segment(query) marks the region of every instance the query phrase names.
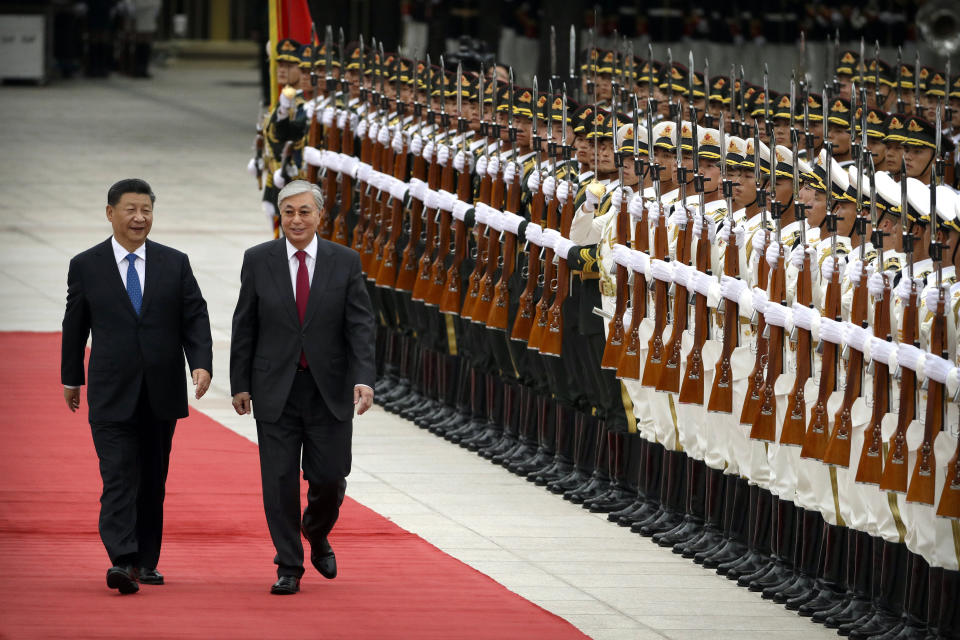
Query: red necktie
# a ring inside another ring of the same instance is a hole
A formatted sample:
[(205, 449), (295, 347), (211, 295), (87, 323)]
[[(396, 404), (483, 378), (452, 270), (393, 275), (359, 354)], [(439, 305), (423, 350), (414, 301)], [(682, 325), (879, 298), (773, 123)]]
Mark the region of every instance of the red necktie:
[[(302, 327), (306, 311), (310, 288), (308, 268), (305, 261), (308, 254), (301, 250), (294, 253), (299, 261), (299, 265), (297, 273), (295, 298), (299, 319)], [(306, 358), (305, 353), (301, 351), (299, 363), (301, 368), (306, 368), (308, 365)]]

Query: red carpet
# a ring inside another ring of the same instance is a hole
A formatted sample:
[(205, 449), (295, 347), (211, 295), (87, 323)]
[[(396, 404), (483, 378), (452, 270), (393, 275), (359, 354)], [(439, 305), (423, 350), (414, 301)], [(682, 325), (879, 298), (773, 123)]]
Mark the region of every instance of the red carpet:
[(267, 590), (275, 577), (273, 555), (260, 500), (257, 447), (197, 411), (177, 425), (168, 484), (164, 549), (159, 568), (168, 578), (165, 587), (143, 586), (137, 595), (122, 596), (106, 588), (104, 577), (108, 561), (97, 532), (100, 480), (83, 398), (80, 412), (71, 415), (64, 404), (59, 379), (59, 334), (0, 333), (0, 439), (2, 443), (0, 486), (0, 638), (90, 637), (213, 638), (500, 638), (583, 638), (573, 626), (504, 588), (492, 580), (348, 498), (331, 540), (339, 558), (340, 577), (329, 582), (308, 566), (301, 593), (291, 597), (271, 596)]

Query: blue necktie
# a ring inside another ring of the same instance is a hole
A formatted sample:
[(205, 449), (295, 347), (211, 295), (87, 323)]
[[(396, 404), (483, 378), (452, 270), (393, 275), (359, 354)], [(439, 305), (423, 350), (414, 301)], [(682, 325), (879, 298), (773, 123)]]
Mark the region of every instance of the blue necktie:
[(138, 274), (135, 268), (135, 264), (137, 256), (131, 253), (126, 258), (128, 265), (126, 283), (126, 289), (131, 302), (137, 314), (139, 315), (142, 303), (142, 294), (141, 285)]

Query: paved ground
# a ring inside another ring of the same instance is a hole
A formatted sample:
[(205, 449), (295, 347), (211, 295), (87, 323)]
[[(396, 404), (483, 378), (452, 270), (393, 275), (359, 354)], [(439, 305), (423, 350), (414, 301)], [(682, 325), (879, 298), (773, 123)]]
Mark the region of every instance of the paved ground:
[[(259, 209), (255, 182), (243, 171), (250, 152), (257, 103), (255, 70), (249, 65), (182, 63), (160, 72), (152, 82), (123, 79), (62, 83), (43, 88), (0, 87), (0, 120), (5, 124), (0, 143), (0, 330), (60, 330), (68, 258), (110, 235), (104, 212), (107, 186), (120, 177), (142, 176), (151, 182), (158, 197), (152, 238), (188, 252), (210, 308), (215, 344), (215, 370), (211, 392), (195, 406), (248, 438), (256, 439), (253, 419), (236, 416), (229, 404), (227, 367), (231, 314), (236, 298), (242, 249), (268, 238), (268, 227)], [(376, 408), (355, 422), (354, 467), (347, 494), (526, 597), (565, 618), (594, 638), (751, 639), (777, 634), (778, 640), (825, 638), (833, 634), (649, 542), (536, 487), (475, 456)]]

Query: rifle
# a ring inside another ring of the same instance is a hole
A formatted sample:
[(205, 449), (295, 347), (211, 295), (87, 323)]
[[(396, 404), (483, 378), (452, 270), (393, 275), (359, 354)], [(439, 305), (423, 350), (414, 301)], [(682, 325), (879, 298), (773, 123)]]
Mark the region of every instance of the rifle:
[[(375, 281), (381, 262), (383, 247), (388, 238), (387, 231), (388, 210), (387, 206), (391, 197), (388, 189), (381, 185), (376, 200), (374, 218), (376, 225), (370, 224), (365, 231), (364, 242), (364, 252), (370, 265), (368, 278)], [(382, 148), (381, 172), (386, 173), (395, 173), (395, 155), (389, 134), (388, 139)], [(381, 74), (381, 98), (383, 105), (383, 118), (380, 131), (389, 131), (389, 99), (385, 91), (385, 81), (389, 71), (385, 69)], [(398, 67), (397, 72), (399, 78), (399, 59), (395, 57), (395, 63)], [(384, 54), (381, 49), (381, 58), (384, 59)]]
[[(890, 410), (890, 373), (888, 363), (874, 357), (871, 364), (873, 373), (873, 409), (870, 422), (865, 432), (864, 439), (855, 480), (861, 483), (879, 485), (882, 474), (882, 422), (884, 415)], [(883, 276), (884, 286), (880, 299), (874, 301), (874, 338), (891, 341), (890, 296), (890, 282), (885, 273)], [(873, 245), (878, 248), (878, 264), (883, 266), (883, 233), (877, 228), (876, 205), (876, 185), (875, 170), (871, 155), (871, 217), (873, 225)]]
[[(438, 220), (438, 238), (435, 256), (430, 268), (431, 285), (425, 297), (426, 304), (432, 307), (439, 307), (443, 297), (446, 283), (446, 258), (450, 251), (450, 237), (452, 217), (452, 211), (440, 206), (436, 213)], [(444, 61), (441, 56), (441, 104), (440, 125), (443, 131), (442, 145), (447, 146), (450, 134), (450, 116), (446, 111), (445, 103), (446, 95), (446, 77)], [(448, 152), (448, 162), (442, 167), (441, 180), (441, 193), (453, 195), (454, 187), (454, 181), (452, 156)], [(458, 75), (458, 96), (460, 78)]]
[[(911, 368), (897, 367), (900, 374), (900, 394), (896, 429), (891, 437), (880, 483), (881, 490), (906, 493), (908, 486), (908, 473), (907, 466), (908, 454), (906, 438), (906, 431), (916, 414), (916, 392), (917, 374)], [(903, 249), (907, 259), (907, 276), (910, 282), (911, 292), (904, 307), (899, 340), (899, 344), (916, 345), (918, 326), (918, 289), (914, 280), (913, 259), (913, 247), (914, 237), (910, 229), (908, 214), (907, 185), (905, 163), (901, 161), (901, 216)]]
[[(924, 435), (917, 454), (917, 458), (907, 493), (907, 501), (934, 505), (936, 466), (934, 440), (943, 429), (945, 384), (927, 376), (927, 403), (924, 424)], [(936, 187), (943, 182), (944, 164), (941, 145), (942, 123), (941, 104), (936, 105), (936, 120), (934, 165), (929, 186), (930, 198), (930, 254), (935, 266), (938, 297), (931, 328), (930, 352), (944, 359), (949, 358), (946, 343), (945, 297), (942, 272), (944, 244), (938, 240), (938, 229), (940, 218), (936, 211)]]
[[(460, 314), (461, 318), (465, 320), (472, 319), (473, 310), (479, 298), (480, 286), (484, 274), (487, 257), (487, 224), (477, 221), (474, 227), (476, 242), (476, 261), (467, 281), (467, 292), (464, 298)], [(485, 159), (489, 160), (489, 154), (488, 150), (493, 123), (484, 121), (484, 70), (481, 64), (479, 83), (479, 107), (480, 131), (484, 138), (483, 154)], [(477, 203), (486, 205), (490, 204), (492, 192), (492, 179), (487, 171), (480, 175), (480, 182)], [(497, 90), (497, 85), (495, 80), (491, 82), (492, 96), (492, 117), (496, 118)]]
[(902, 47), (898, 47), (897, 61), (896, 86), (896, 113), (905, 113), (905, 102), (903, 98), (902, 87), (902, 74), (903, 70), (902, 53)]
[[(702, 349), (709, 335), (710, 315), (706, 295), (696, 292), (694, 318), (695, 316), (694, 340), (687, 358), (684, 378), (680, 390), (678, 401), (683, 404), (693, 404), (702, 405), (704, 401), (704, 370), (702, 356)], [(696, 109), (691, 107), (691, 113), (693, 132), (693, 153), (694, 185), (698, 197), (699, 213), (705, 220), (705, 179), (699, 167), (699, 143), (696, 119)], [(711, 245), (709, 237), (709, 226), (703, 223), (697, 249), (696, 266), (698, 272), (711, 275)], [(721, 147), (723, 142), (721, 137)]]
[[(308, 137), (308, 145), (312, 147), (316, 148), (319, 141), (319, 128), (316, 113), (318, 102), (318, 75), (316, 71), (316, 66), (318, 50), (317, 46), (318, 42), (315, 24), (311, 22), (311, 29), (310, 42), (312, 47), (311, 53), (310, 81), (312, 89), (312, 100), (314, 104), (314, 108), (311, 114)], [(318, 177), (318, 167), (309, 164), (307, 174), (307, 180), (313, 184), (316, 184)]]
[[(374, 245), (375, 233), (380, 222), (379, 210), (381, 205), (380, 199), (381, 194), (375, 185), (371, 184), (367, 194), (366, 217), (361, 237), (359, 251), (364, 269), (369, 276), (374, 265)], [(387, 126), (387, 116), (389, 108), (389, 100), (385, 93), (385, 86), (384, 79), (387, 73), (384, 57), (383, 47), (381, 42), (379, 60), (379, 73), (380, 83), (379, 90), (374, 95), (380, 106), (374, 119), (382, 118), (383, 122), (377, 126)], [(372, 156), (374, 172), (382, 172), (393, 163), (388, 160), (390, 150), (390, 144), (382, 145), (378, 140), (373, 142)], [(376, 188), (378, 193), (373, 194)]]
[[(608, 335), (602, 357), (601, 368), (616, 370), (620, 361), (625, 335), (625, 329), (623, 320), (628, 294), (629, 271), (624, 265), (616, 264), (616, 299), (614, 315), (608, 326)], [(612, 127), (615, 163), (619, 174), (619, 188), (622, 194), (620, 208), (616, 215), (616, 242), (630, 246), (629, 219), (627, 211), (628, 200), (623, 182), (624, 177), (623, 158), (618, 147), (617, 101), (619, 92), (618, 87), (613, 88), (611, 105)]]
[[(732, 369), (731, 360), (733, 351), (737, 345), (739, 334), (739, 320), (738, 303), (727, 298), (724, 302), (723, 325), (723, 340), (721, 354), (715, 366), (715, 374), (707, 406), (708, 412), (732, 414), (733, 408), (732, 385)], [(727, 140), (724, 134), (724, 121), (722, 115), (720, 121), (722, 191), (727, 211), (727, 223), (732, 231), (735, 224), (733, 205), (733, 183), (727, 176)], [(739, 250), (734, 241), (727, 245), (724, 256), (724, 274), (730, 277), (739, 277)], [(736, 123), (731, 115), (732, 124)]]
[[(378, 255), (379, 269), (375, 268), (376, 276), (376, 285), (381, 287), (394, 288), (398, 278), (398, 263), (400, 257), (396, 251), (403, 225), (403, 199), (394, 197), (389, 193), (387, 200), (390, 205), (390, 218), (384, 217), (384, 222), (389, 218), (389, 226), (380, 234), (386, 236)], [(392, 172), (394, 179), (406, 182), (408, 155), (401, 130), (405, 109), (400, 96), (401, 71), (400, 67), (401, 63), (398, 57), (397, 64), (396, 98), (398, 121), (398, 134), (401, 140), (401, 152), (397, 153), (393, 148), (392, 141), (389, 147), (394, 154)], [(380, 227), (384, 229), (385, 223)]]
[[(426, 303), (432, 284), (432, 274), (431, 270), (433, 255), (436, 248), (438, 210), (433, 207), (427, 207), (425, 202), (421, 212), (426, 223), (426, 238), (424, 248), (419, 260), (416, 280), (412, 292), (412, 300)], [(440, 187), (441, 168), (437, 159), (438, 152), (436, 148), (437, 114), (433, 107), (432, 92), (432, 72), (428, 71), (427, 82), (427, 122), (431, 132), (431, 137), (434, 144), (434, 153), (431, 159), (427, 174), (427, 192), (435, 191)], [(445, 99), (441, 88), (441, 102)], [(429, 55), (426, 61), (430, 69)]]
[(264, 140), (263, 129), (264, 111), (263, 100), (260, 103), (258, 118), (256, 124), (256, 133), (254, 141), (256, 175), (258, 190), (263, 190), (263, 182), (262, 177), (263, 171), (262, 167), (263, 163)]
[[(454, 253), (452, 261), (445, 278), (446, 284), (440, 303), (440, 312), (455, 315), (459, 313), (461, 306), (461, 276), (460, 271), (466, 252), (466, 225), (463, 219), (455, 218), (454, 225)], [(469, 203), (471, 199), (471, 176), (467, 159), (468, 150), (466, 141), (467, 127), (467, 120), (463, 117), (462, 104), (462, 65), (458, 63), (457, 76), (457, 129), (460, 136), (461, 152), (464, 157), (464, 170), (457, 175), (457, 197), (461, 202)]]
[[(817, 398), (811, 412), (811, 416), (801, 450), (801, 457), (822, 460), (829, 442), (829, 419), (827, 415), (827, 403), (836, 386), (838, 359), (838, 344), (825, 340), (821, 340), (822, 351), (820, 384)], [(826, 198), (827, 203), (826, 226), (831, 236), (832, 258), (837, 261), (837, 245), (836, 241), (837, 217), (833, 210), (832, 183), (832, 143), (825, 141), (825, 168), (827, 193)], [(826, 291), (823, 318), (831, 320), (840, 320), (840, 298), (839, 269), (835, 268)]]
[[(512, 340), (529, 342), (530, 335), (536, 312), (536, 304), (534, 297), (540, 275), (540, 261), (541, 247), (528, 243), (527, 254), (527, 263), (524, 288), (519, 297), (517, 310), (510, 336)], [(554, 84), (552, 78), (548, 83), (548, 93), (545, 105), (545, 112), (547, 117), (548, 129), (546, 141), (551, 159), (551, 176), (556, 178), (556, 167), (555, 144), (553, 138), (552, 104)], [(546, 205), (542, 186), (532, 194), (531, 211), (531, 222), (541, 226), (545, 225), (544, 214)], [(538, 115), (534, 112), (532, 127), (532, 139), (536, 154), (536, 171), (541, 172), (541, 149), (542, 139), (539, 134)], [(551, 26), (551, 52), (552, 75), (555, 75), (555, 33)], [(534, 105), (538, 105), (538, 81), (534, 75), (533, 84)]]
[[(370, 224), (371, 216), (370, 210), (372, 186), (368, 183), (361, 180), (360, 193), (360, 200), (358, 208), (359, 217), (353, 229), (349, 246), (363, 257), (362, 250), (366, 227)], [(368, 132), (361, 138), (361, 163), (373, 168), (373, 164), (379, 162), (379, 154), (375, 154), (374, 143)], [(372, 121), (371, 112), (379, 107), (379, 99), (374, 82), (371, 79), (368, 100), (368, 107), (364, 116), (369, 127)], [(378, 55), (374, 38), (371, 42), (375, 62)]]
[[(748, 378), (750, 382), (747, 394), (745, 398), (740, 418), (740, 424), (752, 425), (759, 409), (760, 393), (764, 383), (764, 375), (768, 354), (766, 323), (762, 314), (757, 314), (756, 353), (754, 367)], [(761, 220), (761, 228), (759, 232), (766, 234), (764, 246), (769, 245), (769, 231), (766, 214), (767, 202), (767, 193), (761, 182), (762, 171), (761, 166), (759, 124), (754, 124), (754, 140), (755, 182), (757, 197), (756, 203), (760, 210)], [(767, 290), (769, 279), (769, 267), (764, 256), (759, 255), (757, 265), (757, 287), (763, 290)], [(775, 163), (774, 150), (770, 151), (773, 163)]]
[[(423, 229), (423, 215), (424, 203), (421, 198), (411, 197), (409, 239), (404, 249), (395, 287), (399, 291), (412, 292), (417, 281), (418, 267), (417, 251)], [(413, 158), (412, 178), (422, 183), (427, 179), (427, 168), (426, 163), (421, 154), (415, 154)], [(413, 110), (417, 125), (416, 130), (421, 131), (423, 127), (423, 106), (416, 98), (415, 88)], [(429, 80), (429, 64), (423, 68)], [(415, 63), (415, 75), (418, 68)], [(414, 87), (418, 85), (415, 80)]]
[[(336, 204), (338, 171), (327, 169), (324, 181), (324, 198), (325, 206), (321, 212), (318, 230), (320, 237), (328, 240), (332, 235), (331, 223), (333, 219), (332, 211)], [(338, 81), (332, 77), (332, 29), (328, 24), (325, 39), (326, 91), (332, 108), (336, 109), (335, 91)], [(340, 149), (340, 134), (338, 130), (335, 115), (333, 124), (324, 130), (325, 144), (328, 153), (338, 153)]]
[[(347, 172), (343, 172), (340, 177), (341, 183), (340, 187), (341, 203), (339, 212), (334, 221), (332, 236), (333, 241), (344, 246), (348, 245), (348, 237), (347, 228), (348, 216), (352, 210), (353, 198), (353, 177)], [(354, 153), (355, 138), (351, 126), (351, 119), (347, 116), (345, 125), (341, 133), (340, 146), (344, 155), (353, 157)], [(344, 50), (341, 42), (341, 70), (345, 95), (349, 97), (349, 86), (346, 77), (346, 62), (343, 58)], [(360, 61), (360, 81), (362, 87), (363, 69), (363, 37), (361, 33), (359, 41)], [(345, 100), (344, 109), (348, 106)], [(343, 40), (341, 28), (341, 40)]]
[[(645, 274), (634, 272), (631, 302), (631, 321), (627, 336), (617, 369), (617, 377), (625, 379), (640, 380), (640, 361), (639, 352), (641, 348), (639, 329), (647, 311), (647, 280)], [(652, 177), (655, 192), (659, 194), (659, 167), (653, 158), (652, 120), (653, 104), (649, 99), (646, 113), (647, 129), (648, 159), (647, 165)], [(644, 181), (644, 168), (639, 155), (639, 134), (638, 119), (639, 109), (637, 99), (634, 94), (633, 122), (634, 126), (634, 167), (638, 177), (638, 197), (641, 197)], [(637, 250), (646, 254), (649, 250), (649, 230), (646, 208), (643, 208), (634, 228), (634, 243)]]
[[(787, 397), (787, 404), (780, 439), (780, 445), (802, 446), (806, 428), (806, 408), (804, 388), (813, 371), (812, 336), (810, 330), (795, 326), (796, 358), (796, 375), (794, 385)], [(806, 205), (799, 201), (799, 167), (795, 163), (793, 181), (793, 199), (794, 215), (798, 222), (800, 234), (800, 242), (804, 249), (804, 258), (798, 273), (794, 303), (809, 308), (812, 302), (811, 262), (807, 249), (805, 213)], [(792, 142), (792, 151), (796, 159), (799, 146), (799, 132), (795, 129), (791, 132)], [(805, 104), (805, 121), (809, 116), (808, 105)]]

